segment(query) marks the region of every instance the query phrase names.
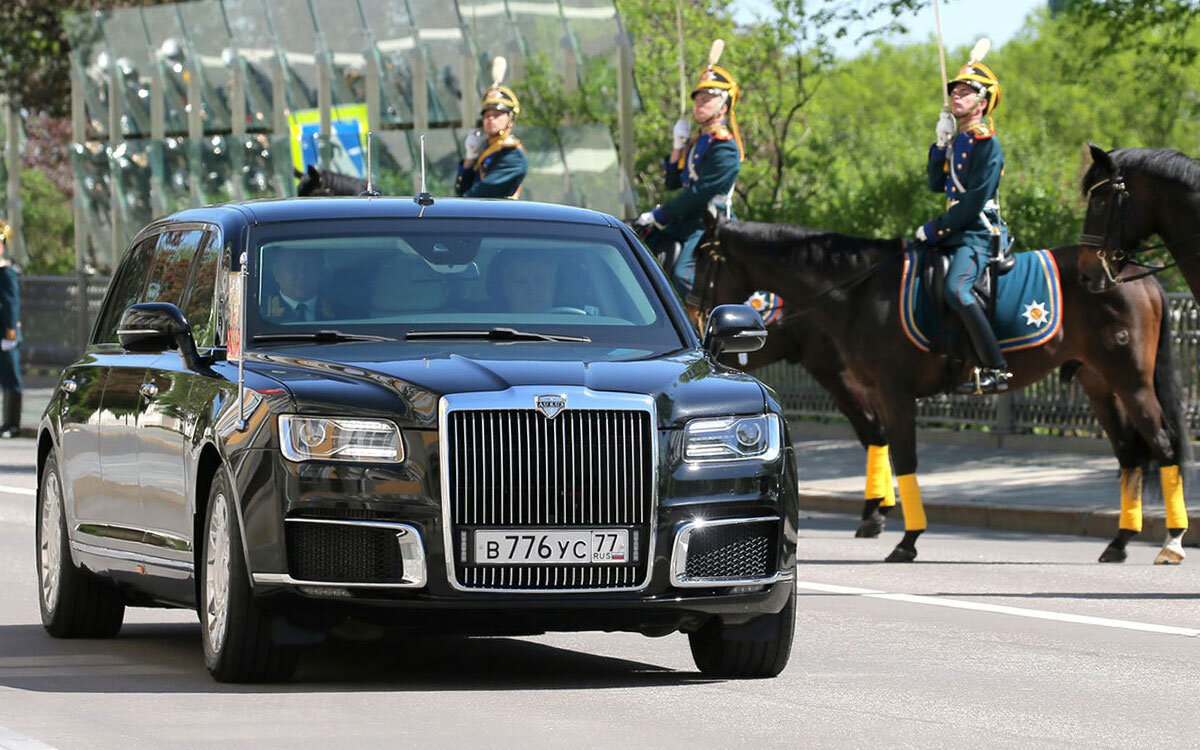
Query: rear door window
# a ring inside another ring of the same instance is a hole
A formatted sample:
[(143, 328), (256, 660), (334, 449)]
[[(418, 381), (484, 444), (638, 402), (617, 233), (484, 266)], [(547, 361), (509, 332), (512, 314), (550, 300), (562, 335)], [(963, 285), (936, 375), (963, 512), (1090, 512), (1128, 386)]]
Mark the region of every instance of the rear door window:
[(199, 249), (206, 231), (199, 229), (168, 231), (160, 234), (155, 251), (152, 268), (141, 302), (168, 302), (179, 306), (190, 276), (194, 259)]
[(199, 255), (194, 262), (195, 269), (182, 308), (193, 332), (197, 345), (203, 347), (210, 347), (214, 345), (215, 337), (215, 318), (213, 310), (220, 253), (220, 234), (215, 232), (209, 232)]

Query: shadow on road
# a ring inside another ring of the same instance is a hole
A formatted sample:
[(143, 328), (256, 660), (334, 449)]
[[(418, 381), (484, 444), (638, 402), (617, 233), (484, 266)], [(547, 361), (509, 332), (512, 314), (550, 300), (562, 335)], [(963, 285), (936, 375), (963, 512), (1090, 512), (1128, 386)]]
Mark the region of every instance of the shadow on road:
[(647, 663), (581, 652), (514, 638), (422, 637), (405, 636), (364, 643), (332, 642), (305, 650), (293, 683), (268, 685), (224, 685), (212, 680), (203, 665), (199, 625), (184, 623), (127, 625), (116, 639), (64, 640), (50, 638), (39, 625), (0, 626), (0, 686), (43, 692), (90, 693), (235, 693), (349, 691), (430, 691), (594, 689), (686, 685), (712, 682), (694, 672), (682, 672)]

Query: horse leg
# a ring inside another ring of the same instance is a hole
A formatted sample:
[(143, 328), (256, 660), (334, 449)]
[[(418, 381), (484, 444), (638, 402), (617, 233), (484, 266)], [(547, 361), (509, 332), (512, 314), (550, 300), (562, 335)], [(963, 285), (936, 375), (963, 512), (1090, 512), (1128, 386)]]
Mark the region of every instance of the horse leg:
[(876, 538), (885, 528), (887, 515), (896, 502), (888, 446), (884, 445), (867, 445), (867, 452), (865, 498), (861, 522), (854, 536), (861, 538)]
[(883, 395), (885, 423), (889, 426), (890, 447), (900, 492), (900, 500), (905, 522), (905, 533), (901, 541), (885, 559), (886, 562), (912, 562), (917, 556), (916, 541), (927, 525), (916, 474), (916, 403), (912, 392), (897, 393), (897, 389), (892, 389)]
[(1127, 559), (1126, 547), (1130, 539), (1142, 530), (1142, 491), (1143, 467), (1149, 458), (1149, 448), (1132, 424), (1115, 392), (1094, 370), (1084, 367), (1078, 373), (1075, 378), (1082, 386), (1100, 423), (1108, 437), (1121, 469), (1120, 480), (1120, 511), (1118, 532), (1099, 557), (1099, 563), (1121, 563)]

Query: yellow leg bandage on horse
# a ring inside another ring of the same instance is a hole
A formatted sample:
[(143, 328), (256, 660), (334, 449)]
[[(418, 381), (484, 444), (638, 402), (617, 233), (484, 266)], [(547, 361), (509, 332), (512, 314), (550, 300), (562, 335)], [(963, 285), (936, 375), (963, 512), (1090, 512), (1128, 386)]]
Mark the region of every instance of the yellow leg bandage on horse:
[(922, 502), (920, 490), (915, 473), (897, 477), (900, 493), (900, 500), (903, 510), (906, 531), (924, 531), (927, 524)]
[(1178, 466), (1164, 466), (1159, 469), (1167, 517), (1167, 529), (1188, 528), (1188, 516), (1184, 498), (1183, 480)]
[(867, 449), (866, 482), (865, 495), (866, 499), (882, 498), (881, 506), (888, 507), (895, 505), (895, 494), (893, 486), (891, 469), (887, 446), (868, 445)]
[(1128, 469), (1122, 468), (1120, 482), (1121, 502), (1121, 510), (1119, 522), (1119, 528), (1136, 532), (1140, 532), (1142, 528), (1143, 517), (1142, 508), (1142, 472), (1141, 468)]

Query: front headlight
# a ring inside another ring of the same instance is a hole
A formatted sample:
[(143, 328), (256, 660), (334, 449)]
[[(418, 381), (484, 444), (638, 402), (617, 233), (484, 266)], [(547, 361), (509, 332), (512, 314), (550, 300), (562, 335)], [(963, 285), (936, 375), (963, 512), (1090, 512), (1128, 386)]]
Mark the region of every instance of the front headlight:
[(779, 417), (773, 413), (764, 415), (691, 420), (686, 426), (684, 432), (684, 460), (690, 462), (722, 462), (748, 460), (767, 461), (775, 460), (780, 455), (781, 441), (781, 427)]
[(296, 415), (279, 415), (279, 426), (281, 450), (286, 459), (297, 462), (311, 460), (395, 463), (404, 460), (404, 451), (398, 427), (390, 421), (369, 419), (312, 417)]

